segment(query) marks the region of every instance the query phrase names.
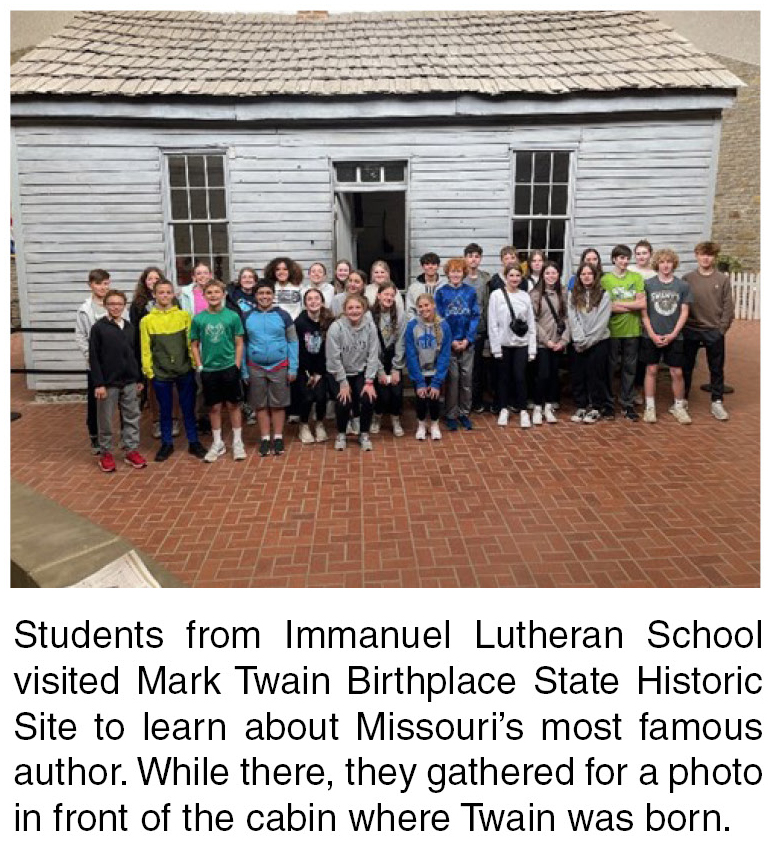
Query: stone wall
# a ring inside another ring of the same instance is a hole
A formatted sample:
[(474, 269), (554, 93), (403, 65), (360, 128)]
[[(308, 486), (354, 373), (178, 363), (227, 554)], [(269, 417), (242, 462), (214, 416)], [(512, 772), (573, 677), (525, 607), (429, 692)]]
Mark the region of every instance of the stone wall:
[(760, 271), (760, 66), (718, 56), (719, 60), (748, 86), (739, 90), (737, 104), (724, 112), (723, 118), (712, 236), (720, 245), (723, 253), (736, 257), (742, 262), (744, 271), (755, 272)]

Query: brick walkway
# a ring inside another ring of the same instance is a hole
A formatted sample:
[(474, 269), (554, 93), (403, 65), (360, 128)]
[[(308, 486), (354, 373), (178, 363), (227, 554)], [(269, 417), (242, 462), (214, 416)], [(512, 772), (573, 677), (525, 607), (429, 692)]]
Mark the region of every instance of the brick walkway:
[[(183, 582), (196, 586), (480, 587), (503, 586), (642, 587), (759, 586), (760, 324), (736, 322), (730, 334), (727, 377), (737, 390), (727, 401), (732, 421), (718, 424), (709, 414), (709, 396), (697, 388), (706, 378), (703, 353), (697, 368), (691, 427), (680, 426), (667, 412), (669, 389), (666, 375), (659, 381), (659, 422), (653, 426), (622, 421), (586, 426), (569, 424), (567, 402), (560, 423), (524, 432), (512, 425), (504, 432), (491, 416), (475, 417), (476, 431), (445, 435), (440, 445), (380, 435), (371, 454), (363, 454), (352, 444), (345, 453), (334, 453), (332, 443), (307, 448), (291, 437), (285, 458), (259, 458), (255, 452), (256, 428), (246, 428), (249, 459), (237, 465), (228, 456), (208, 466), (187, 455), (183, 439), (170, 461), (138, 471), (121, 464), (115, 475), (102, 475), (85, 447), (84, 404), (37, 404), (19, 376), (12, 379), (12, 408), (24, 414), (12, 427), (12, 478), (140, 545)], [(156, 449), (145, 420), (142, 451), (151, 458)], [(12, 362), (21, 366), (21, 338), (12, 339)]]

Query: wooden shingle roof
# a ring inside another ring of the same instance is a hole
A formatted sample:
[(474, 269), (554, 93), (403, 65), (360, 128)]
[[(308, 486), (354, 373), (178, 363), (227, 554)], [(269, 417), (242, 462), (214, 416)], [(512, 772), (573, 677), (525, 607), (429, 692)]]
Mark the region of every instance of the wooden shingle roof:
[(185, 95), (228, 97), (476, 94), (481, 95), (558, 94), (666, 89), (730, 89), (744, 85), (719, 63), (647, 13), (635, 11), (485, 12), (460, 11), (356, 13), (316, 17), (164, 11), (111, 11), (79, 13), (70, 25), (19, 60), (11, 69), (11, 95), (55, 95), (136, 97)]

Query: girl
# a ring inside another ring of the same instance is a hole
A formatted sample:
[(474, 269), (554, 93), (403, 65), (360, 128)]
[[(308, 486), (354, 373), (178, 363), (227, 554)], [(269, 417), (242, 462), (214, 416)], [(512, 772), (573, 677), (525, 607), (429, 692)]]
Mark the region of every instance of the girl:
[(301, 267), (288, 257), (278, 257), (271, 260), (264, 269), (263, 277), (265, 281), (273, 286), (275, 294), (275, 305), (286, 311), (290, 316), (291, 320), (295, 321), (302, 309), (301, 285), (303, 278), (303, 273)]
[(335, 318), (341, 316), (343, 312), (345, 299), (351, 294), (365, 296), (365, 292), (367, 281), (365, 271), (353, 269), (349, 274), (346, 284), (345, 291), (334, 296), (332, 308), (332, 312)]
[(536, 340), (535, 319), (530, 298), (522, 288), (522, 275), (519, 265), (508, 265), (505, 271), (505, 288), (495, 290), (490, 297), (488, 315), (488, 326), (491, 351), (494, 358), (499, 361), (499, 396), (502, 405), (499, 412), (498, 425), (507, 426), (509, 417), (507, 400), (513, 396), (516, 408), (520, 413), (521, 428), (528, 428), (532, 425), (527, 409), (527, 397), (526, 376), (527, 362), (536, 359)]
[[(302, 443), (325, 442), (328, 438), (324, 425), (327, 397), (327, 385), (325, 367), (325, 338), (333, 319), (332, 313), (324, 306), (321, 292), (313, 287), (306, 290), (304, 297), (304, 309), (295, 323), (299, 346), (299, 377), (298, 382), (301, 389), (300, 422), (299, 436)], [(313, 435), (309, 425), (309, 416), (314, 405), (316, 418), (315, 434)]]
[(174, 451), (172, 440), (172, 411), (173, 389), (176, 388), (183, 417), (190, 453), (201, 459), (207, 454), (199, 439), (195, 415), (196, 385), (190, 351), (190, 338), (191, 318), (189, 313), (174, 305), (174, 292), (171, 282), (160, 280), (154, 287), (155, 307), (140, 321), (140, 330), (143, 373), (151, 382), (159, 403), (161, 436), (162, 443), (155, 457), (156, 462), (164, 462)]
[(437, 315), (434, 298), (427, 294), (420, 294), (416, 301), (417, 317), (410, 320), (405, 331), (405, 354), (408, 371), (416, 391), (416, 410), (418, 422), (416, 439), (425, 440), (427, 432), (426, 420), (429, 413), (431, 440), (441, 440), (441, 433), (439, 425), (440, 411), (440, 392), (446, 378), (451, 356), (451, 331), (448, 323)]
[[(598, 268), (600, 272), (600, 279), (603, 271), (600, 254), (595, 248), (587, 248), (582, 252), (578, 268), (585, 263), (589, 263), (594, 267)], [(573, 290), (577, 277), (577, 272), (570, 277), (567, 286), (567, 291), (569, 292)]]
[(537, 342), (537, 369), (532, 424), (541, 425), (544, 417), (547, 423), (552, 424), (557, 421), (554, 411), (554, 405), (559, 406), (559, 365), (570, 338), (566, 307), (560, 282), (560, 272), (556, 263), (548, 261), (543, 268), (538, 285), (530, 294), (536, 320)]
[[(248, 314), (257, 307), (255, 292), (258, 281), (258, 273), (253, 267), (244, 267), (238, 272), (237, 283), (229, 287), (226, 297), (226, 306), (238, 313), (244, 325), (245, 320)], [(247, 425), (256, 425), (256, 414), (245, 400), (242, 404), (242, 414)], [(244, 397), (247, 398), (246, 385)]]
[(333, 283), (335, 291), (337, 294), (345, 291), (346, 284), (353, 269), (352, 264), (346, 260), (338, 260), (335, 267), (334, 278)]
[[(365, 295), (371, 308), (375, 303), (380, 287), (388, 283), (392, 283), (389, 265), (385, 261), (377, 260), (372, 265), (370, 271), (370, 283), (366, 286)], [(398, 292), (396, 286), (396, 303), (400, 319), (404, 312), (404, 303), (402, 295)]]
[(601, 273), (599, 268), (592, 263), (586, 262), (579, 267), (577, 275), (578, 282), (569, 296), (568, 305), (569, 326), (574, 349), (571, 367), (572, 391), (577, 410), (570, 420), (577, 423), (595, 424), (603, 413), (608, 414), (606, 407), (611, 396), (610, 388), (609, 351), (609, 330), (608, 325), (611, 313), (611, 303), (608, 295), (600, 283)]
[(382, 414), (389, 413), (391, 417), (393, 433), (397, 438), (405, 435), (400, 420), (403, 396), (401, 371), (404, 365), (404, 348), (405, 316), (401, 319), (398, 313), (396, 301), (397, 289), (393, 283), (389, 282), (381, 287), (371, 311), (379, 342), (380, 364), (376, 386), (377, 395), (376, 414), (370, 429), (371, 434), (379, 433)]
[(302, 286), (302, 300), (305, 292), (312, 288), (318, 289), (321, 293), (326, 308), (330, 310), (335, 292), (334, 286), (326, 281), (327, 274), (327, 270), (324, 264), (320, 262), (316, 262), (309, 267), (308, 274), (309, 282)]
[(189, 313), (191, 317), (207, 309), (207, 302), (204, 296), (204, 287), (213, 277), (211, 269), (207, 263), (199, 260), (193, 268), (191, 283), (181, 288), (179, 298), (179, 302), (182, 309)]
[(359, 440), (362, 451), (372, 451), (372, 445), (369, 434), (376, 392), (374, 383), (379, 367), (378, 339), (375, 324), (370, 320), (366, 320), (367, 302), (362, 296), (351, 294), (346, 296), (343, 315), (331, 325), (326, 341), (326, 367), (328, 374), (329, 392), (336, 400), (336, 413), (337, 435), (334, 446), (336, 450), (345, 450), (347, 423), (353, 413), (360, 416)]
[(538, 285), (541, 273), (547, 260), (545, 252), (541, 250), (534, 250), (530, 252), (528, 260), (528, 271), (522, 286), (529, 294)]

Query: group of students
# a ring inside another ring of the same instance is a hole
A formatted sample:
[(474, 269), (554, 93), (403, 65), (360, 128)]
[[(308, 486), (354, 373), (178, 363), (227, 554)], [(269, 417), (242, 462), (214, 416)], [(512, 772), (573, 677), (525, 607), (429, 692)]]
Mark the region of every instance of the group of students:
[[(76, 314), (76, 340), (89, 365), (87, 423), (93, 451), (103, 472), (114, 472), (112, 419), (119, 408), (125, 461), (136, 469), (147, 465), (139, 450), (140, 407), (147, 401), (153, 417), (153, 435), (161, 440), (155, 459), (159, 463), (171, 456), (179, 428), (173, 390), (191, 454), (212, 463), (228, 452), (223, 436), (224, 412), (230, 420), (233, 460), (244, 460), (243, 417), (259, 425), (259, 455), (283, 455), (286, 413), (298, 420), (301, 443), (326, 442), (325, 419), (331, 405), (335, 411), (335, 449), (344, 450), (351, 434), (367, 452), (388, 414), (395, 437), (403, 436), (403, 370), (414, 387), (418, 439), (441, 440), (441, 419), (449, 431), (472, 430), (471, 413), (495, 412), (498, 425), (505, 427), (513, 410), (524, 428), (558, 421), (560, 365), (568, 362), (575, 410), (570, 421), (588, 424), (615, 417), (612, 377), (620, 365), (620, 402), (624, 417), (636, 421), (637, 385), (644, 384), (644, 422), (655, 422), (655, 384), (660, 361), (670, 368), (674, 402), (670, 410), (679, 423), (690, 424), (686, 401), (698, 349), (705, 347), (711, 378), (711, 412), (719, 420), (729, 419), (723, 404), (724, 338), (734, 316), (729, 278), (714, 268), (719, 246), (707, 241), (696, 246), (697, 270), (680, 279), (674, 275), (680, 260), (670, 248), (654, 252), (644, 239), (634, 247), (635, 268), (628, 268), (633, 252), (623, 244), (612, 249), (612, 270), (604, 274), (599, 252), (588, 248), (565, 287), (558, 265), (536, 250), (522, 264), (513, 245), (500, 250), (501, 270), (492, 276), (480, 269), (483, 251), (475, 242), (443, 265), (433, 251), (421, 256), (422, 272), (402, 296), (390, 278), (389, 265), (377, 260), (367, 275), (346, 261), (337, 262), (332, 283), (322, 262), (311, 264), (306, 282), (300, 265), (285, 256), (271, 260), (261, 274), (245, 266), (230, 288), (215, 279), (206, 263), (195, 265), (192, 282), (177, 292), (158, 267), (148, 267), (141, 273), (129, 310), (125, 293), (111, 287), (109, 273), (97, 268), (88, 275), (91, 293)], [(205, 449), (198, 435), (212, 432), (212, 445)]]

